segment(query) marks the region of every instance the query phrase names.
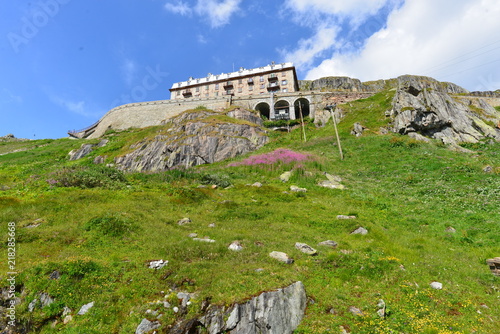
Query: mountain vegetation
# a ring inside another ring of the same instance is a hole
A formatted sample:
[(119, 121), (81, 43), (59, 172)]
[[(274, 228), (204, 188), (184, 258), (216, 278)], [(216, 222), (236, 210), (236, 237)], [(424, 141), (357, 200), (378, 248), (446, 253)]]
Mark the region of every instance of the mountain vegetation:
[[(208, 305), (223, 307), (247, 301), (251, 297), (301, 281), (307, 293), (307, 310), (295, 333), (496, 333), (500, 319), (500, 278), (491, 274), (485, 260), (500, 256), (500, 143), (486, 138), (474, 143), (459, 143), (464, 151), (450, 150), (439, 140), (420, 141), (400, 134), (379, 132), (389, 122), (385, 114), (395, 92), (386, 90), (366, 99), (340, 106), (345, 116), (338, 125), (344, 160), (340, 159), (333, 122), (317, 128), (312, 122), (288, 132), (268, 132), (269, 142), (253, 152), (210, 164), (152, 172), (128, 172), (115, 168), (113, 161), (130, 153), (132, 145), (151, 142), (168, 130), (169, 125), (107, 133), (102, 139), (82, 141), (96, 145), (86, 157), (71, 161), (67, 153), (81, 147), (82, 142), (68, 139), (0, 142), (0, 215), (3, 249), (9, 248), (8, 226), (15, 225), (15, 309), (16, 327), (8, 327), (8, 267), (6, 251), (0, 261), (2, 326), (13, 333), (136, 333), (144, 318), (158, 324), (158, 333), (170, 333), (177, 323), (202, 317)], [(287, 253), (294, 263), (282, 263), (268, 255), (274, 251)], [(297, 241), (317, 249), (317, 256), (308, 255), (295, 248)], [(331, 177), (343, 186), (333, 189), (318, 185)], [(350, 134), (355, 123), (363, 124), (364, 132), (359, 137)], [(238, 251), (227, 249), (234, 241), (241, 247)], [(329, 246), (317, 245), (327, 239), (336, 242)], [(107, 157), (98, 164), (94, 163), (98, 157)], [(362, 227), (366, 233), (351, 233)], [(103, 146), (97, 145), (103, 139), (109, 141)], [(288, 178), (279, 178), (288, 171)]]

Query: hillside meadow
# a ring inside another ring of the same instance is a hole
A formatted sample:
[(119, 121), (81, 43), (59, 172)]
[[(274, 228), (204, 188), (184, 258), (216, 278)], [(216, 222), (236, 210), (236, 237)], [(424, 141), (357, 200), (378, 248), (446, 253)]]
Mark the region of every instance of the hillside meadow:
[[(306, 314), (296, 333), (497, 333), (500, 319), (500, 279), (491, 274), (486, 259), (500, 256), (500, 144), (487, 141), (463, 145), (470, 153), (456, 152), (435, 141), (425, 144), (397, 134), (381, 135), (379, 129), (388, 122), (383, 115), (391, 96), (387, 92), (343, 106), (346, 115), (338, 126), (345, 160), (340, 159), (332, 122), (321, 128), (307, 124), (305, 143), (300, 127), (288, 132), (270, 132), (271, 142), (253, 154), (214, 164), (157, 173), (124, 173), (92, 162), (97, 155), (108, 155), (108, 162), (126, 152), (131, 144), (155, 134), (160, 128), (138, 129), (106, 134), (109, 143), (81, 160), (68, 161), (68, 152), (81, 146), (83, 141), (64, 139), (0, 144), (0, 218), (4, 252), (0, 264), (1, 286), (8, 288), (8, 224), (14, 221), (16, 228), (16, 294), (23, 302), (16, 306), (17, 329), (40, 333), (133, 333), (143, 318), (160, 319), (162, 334), (176, 321), (200, 316), (202, 304), (231, 305), (266, 291), (284, 287), (299, 280), (304, 283), (309, 298)], [(317, 185), (326, 178), (325, 173), (340, 177), (345, 189), (328, 189)], [(175, 313), (180, 290), (196, 294), (187, 309)], [(30, 309), (29, 303), (44, 292), (55, 300), (49, 306)], [(271, 251), (283, 251), (295, 260), (293, 264), (283, 264), (269, 257)], [(303, 242), (318, 250), (318, 256), (308, 256), (295, 249), (295, 242)], [(355, 121), (368, 128), (360, 138), (349, 134)], [(168, 260), (167, 266), (158, 270), (147, 268), (150, 260)], [(263, 159), (279, 149), (287, 150), (289, 158)], [(227, 249), (232, 241), (239, 241), (244, 248), (239, 253)], [(190, 233), (216, 240), (212, 243), (196, 241), (189, 237)], [(91, 302), (95, 303), (86, 315), (77, 315), (79, 308)], [(317, 245), (326, 239), (338, 242), (336, 248)], [(292, 172), (289, 182), (282, 182), (278, 176), (287, 171)], [(378, 314), (380, 299), (385, 303), (385, 317)], [(291, 192), (290, 185), (306, 188), (308, 192)], [(350, 234), (359, 227), (367, 229), (367, 235)], [(72, 319), (65, 324), (64, 308), (69, 308)], [(442, 289), (432, 289), (431, 282), (442, 282)], [(355, 215), (356, 219), (337, 219), (338, 215)], [(192, 221), (182, 226), (176, 223), (184, 217)], [(352, 307), (359, 309), (361, 314), (351, 313)]]

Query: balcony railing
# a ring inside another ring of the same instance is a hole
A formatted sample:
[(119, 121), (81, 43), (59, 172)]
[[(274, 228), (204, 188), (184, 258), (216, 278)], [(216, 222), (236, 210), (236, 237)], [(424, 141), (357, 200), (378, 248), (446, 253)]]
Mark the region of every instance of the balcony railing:
[(190, 89), (186, 89), (188, 90), (185, 90), (182, 92), (183, 96), (187, 97), (188, 96), (192, 96), (192, 93)]
[(254, 83), (254, 82), (253, 78), (249, 78), (248, 80), (248, 84), (251, 85), (255, 84)]
[(278, 76), (275, 74), (270, 74), (268, 77), (269, 82), (279, 81), (278, 80)]
[(280, 88), (280, 84), (277, 82), (272, 82), (274, 83), (269, 83), (271, 84), (267, 85), (267, 89), (270, 90), (278, 90)]
[(233, 87), (233, 82), (231, 81), (227, 81), (229, 82), (225, 82), (223, 86), (226, 87)]

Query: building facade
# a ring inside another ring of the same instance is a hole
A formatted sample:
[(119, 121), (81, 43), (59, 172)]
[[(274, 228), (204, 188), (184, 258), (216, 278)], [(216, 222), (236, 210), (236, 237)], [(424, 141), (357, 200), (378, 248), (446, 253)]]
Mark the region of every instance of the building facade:
[(249, 96), (269, 95), (271, 93), (280, 93), (295, 92), (299, 90), (298, 82), (296, 72), (293, 63), (285, 63), (277, 64), (273, 63), (263, 67), (251, 69), (240, 68), (238, 72), (224, 73), (217, 75), (209, 74), (203, 78), (190, 78), (186, 81), (173, 84), (170, 90), (171, 96), (171, 100), (180, 100), (192, 98), (202, 98)]

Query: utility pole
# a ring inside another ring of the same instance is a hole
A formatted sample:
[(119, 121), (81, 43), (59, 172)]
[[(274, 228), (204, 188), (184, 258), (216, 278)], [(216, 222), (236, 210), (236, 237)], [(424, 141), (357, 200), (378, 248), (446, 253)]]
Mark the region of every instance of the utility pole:
[(337, 141), (338, 146), (341, 160), (345, 160), (344, 159), (342, 150), (339, 136), (338, 132), (337, 125), (336, 117), (334, 111), (336, 108), (336, 104), (332, 105), (325, 106), (327, 107), (325, 108), (329, 109), (332, 116), (333, 121), (336, 135)]

